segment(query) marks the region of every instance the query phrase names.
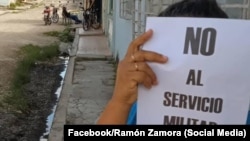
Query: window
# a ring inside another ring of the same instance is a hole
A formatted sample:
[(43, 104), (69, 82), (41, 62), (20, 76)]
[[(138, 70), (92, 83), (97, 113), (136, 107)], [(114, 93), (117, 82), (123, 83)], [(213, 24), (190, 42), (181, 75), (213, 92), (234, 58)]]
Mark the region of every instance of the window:
[[(179, 1), (181, 0), (131, 0), (121, 0), (120, 7), (120, 17), (129, 20), (131, 20), (133, 24), (133, 38), (135, 38), (139, 35), (145, 32), (146, 18), (146, 17), (151, 16), (157, 16), (159, 13), (170, 5)], [(217, 0), (219, 4), (225, 11), (229, 16), (231, 18), (245, 19), (249, 19), (250, 17), (250, 0)]]
[(134, 0), (121, 0), (120, 3), (120, 17), (127, 20), (131, 20), (133, 16), (134, 10)]
[(113, 14), (113, 0), (109, 0), (109, 14)]

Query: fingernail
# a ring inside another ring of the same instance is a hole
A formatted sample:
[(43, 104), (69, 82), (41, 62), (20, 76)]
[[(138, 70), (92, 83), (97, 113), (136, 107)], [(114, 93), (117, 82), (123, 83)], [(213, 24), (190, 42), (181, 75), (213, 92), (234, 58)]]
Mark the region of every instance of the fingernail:
[(168, 57), (163, 55), (162, 54), (162, 58), (166, 61), (168, 60)]
[(156, 79), (153, 84), (154, 85), (158, 85), (158, 81)]
[(153, 31), (154, 30), (150, 29), (146, 32), (148, 33)]

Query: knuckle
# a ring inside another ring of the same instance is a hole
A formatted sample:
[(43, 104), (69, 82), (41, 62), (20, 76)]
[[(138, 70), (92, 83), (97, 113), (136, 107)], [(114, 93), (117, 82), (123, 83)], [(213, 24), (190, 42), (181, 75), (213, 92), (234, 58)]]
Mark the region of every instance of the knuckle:
[(147, 77), (146, 73), (142, 72), (139, 74), (141, 74), (141, 78), (146, 79), (147, 79)]
[(134, 40), (133, 46), (136, 47), (140, 45), (139, 41), (141, 40), (136, 40), (135, 42)]
[(136, 58), (140, 61), (145, 61), (144, 54), (144, 52), (143, 51), (139, 51), (135, 54), (136, 56)]

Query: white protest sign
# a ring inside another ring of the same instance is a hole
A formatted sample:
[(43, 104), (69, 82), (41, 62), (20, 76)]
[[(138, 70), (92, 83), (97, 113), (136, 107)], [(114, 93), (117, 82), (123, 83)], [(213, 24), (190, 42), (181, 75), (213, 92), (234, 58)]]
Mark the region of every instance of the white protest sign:
[(205, 124), (209, 125), (236, 124), (246, 124), (247, 116), (250, 100), (250, 21), (244, 20), (222, 19), (188, 18), (171, 18), (149, 17), (147, 21), (146, 29), (153, 29), (154, 33), (152, 38), (143, 47), (144, 50), (154, 51), (166, 55), (169, 59), (169, 63), (163, 64), (149, 63), (153, 70), (157, 76), (159, 84), (155, 87), (149, 90), (140, 85), (139, 89), (137, 111), (137, 124), (180, 125), (198, 125)]

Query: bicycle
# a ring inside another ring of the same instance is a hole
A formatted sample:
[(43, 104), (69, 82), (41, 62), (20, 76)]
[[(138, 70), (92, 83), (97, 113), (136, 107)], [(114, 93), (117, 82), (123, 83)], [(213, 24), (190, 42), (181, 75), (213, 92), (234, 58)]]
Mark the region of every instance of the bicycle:
[(90, 16), (90, 10), (88, 9), (85, 10), (82, 6), (83, 16), (82, 24), (83, 26), (83, 30), (87, 31), (88, 29), (89, 31), (90, 24), (89, 20)]
[(44, 19), (45, 25), (51, 25), (52, 22), (51, 17), (50, 18), (48, 13), (44, 13)]
[(59, 19), (58, 8), (54, 7), (53, 6), (53, 10), (52, 17), (51, 18), (53, 23), (58, 23)]
[(87, 9), (86, 10), (82, 7), (81, 7), (83, 10), (82, 9), (83, 13), (83, 20), (82, 25), (83, 23), (83, 28), (85, 31), (89, 30), (90, 26), (91, 27), (95, 29), (99, 29), (101, 24), (98, 22), (97, 15), (97, 10), (99, 9), (91, 9), (93, 8)]
[(97, 29), (99, 29), (101, 25), (98, 21), (98, 18), (97, 13), (98, 9), (96, 8), (94, 9), (93, 9), (90, 16), (91, 24), (92, 28)]

